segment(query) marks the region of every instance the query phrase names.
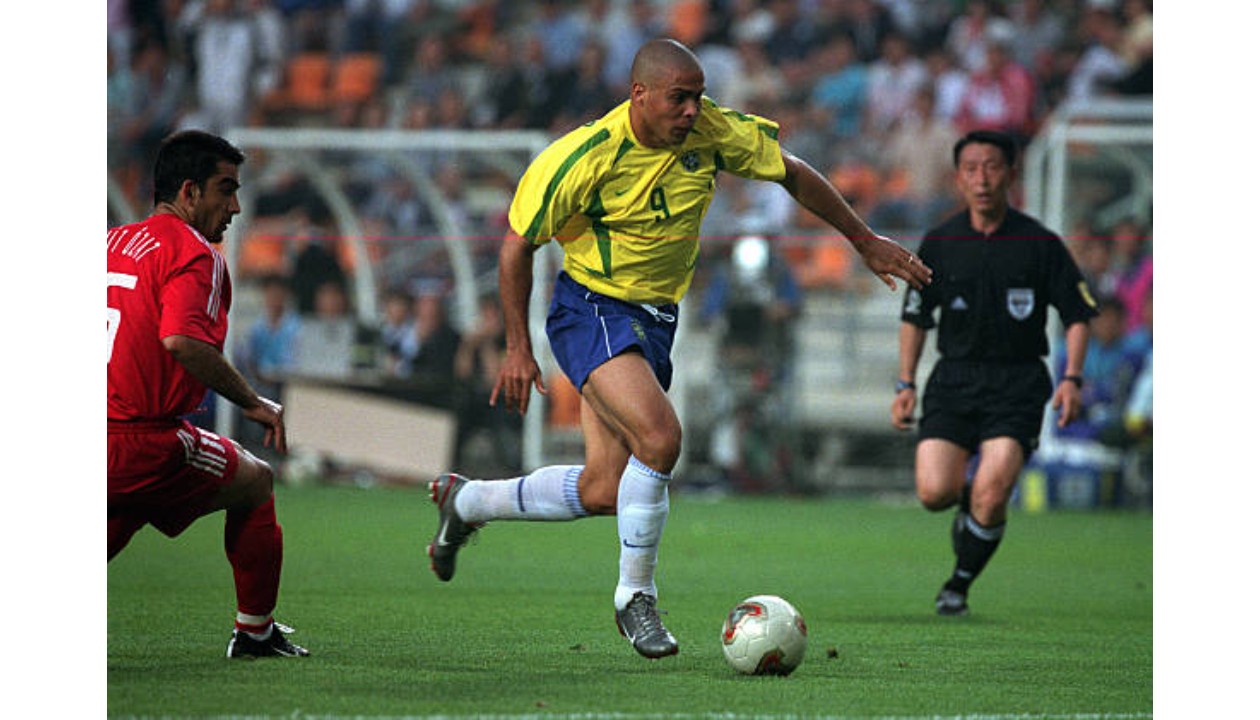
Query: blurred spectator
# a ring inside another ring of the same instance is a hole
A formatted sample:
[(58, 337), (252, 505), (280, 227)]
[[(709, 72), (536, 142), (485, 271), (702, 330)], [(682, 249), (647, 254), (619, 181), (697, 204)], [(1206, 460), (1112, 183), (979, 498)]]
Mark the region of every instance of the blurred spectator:
[(653, 0), (626, 0), (622, 2), (599, 1), (589, 4), (587, 21), (590, 37), (599, 41), (604, 47), (604, 66), (602, 72), (605, 84), (619, 95), (625, 93), (630, 84), (629, 69), (638, 48), (645, 42), (664, 33), (664, 28)]
[[(706, 42), (693, 50), (705, 69), (706, 94), (724, 104), (729, 103), (732, 96), (732, 89), (741, 82), (740, 75), (744, 61), (735, 47), (728, 44)], [(616, 94), (620, 99), (624, 99), (624, 92), (620, 87), (616, 89)]]
[(866, 64), (878, 61), (883, 53), (884, 42), (888, 35), (897, 30), (891, 13), (884, 4), (875, 0), (845, 0), (842, 5), (842, 12), (839, 26), (830, 28), (830, 32), (847, 35), (853, 40), (857, 61)]
[(430, 107), (436, 107), (443, 93), (450, 91), (464, 92), (458, 70), (450, 61), (450, 53), (447, 39), (442, 35), (432, 32), (428, 32), (419, 39), (414, 52), (412, 62), (403, 79), (406, 96), (410, 101), (418, 101)]
[(298, 311), (304, 316), (317, 313), (317, 298), (320, 288), (330, 281), (344, 288), (347, 280), (346, 273), (331, 248), (331, 240), (320, 235), (317, 227), (309, 226), (302, 231), (310, 234), (299, 240), (300, 249), (292, 262), (291, 285), (297, 304)]
[(1117, 288), (1117, 277), (1112, 267), (1112, 247), (1110, 238), (1097, 236), (1090, 233), (1086, 233), (1078, 237), (1071, 238), (1069, 247), (1093, 295), (1099, 297), (1114, 295)]
[(729, 24), (729, 32), (732, 40), (738, 44), (746, 42), (754, 43), (764, 48), (764, 43), (774, 29), (775, 25), (775, 17), (759, 0), (732, 0), (729, 11), (731, 18)]
[(542, 41), (543, 63), (548, 72), (555, 73), (570, 70), (576, 66), (582, 48), (588, 40), (588, 30), (582, 16), (576, 8), (564, 0), (542, 0), (536, 4), (536, 13), (527, 31), (534, 37)]
[(1037, 116), (1037, 94), (1034, 80), (1030, 72), (1012, 58), (1011, 47), (1017, 40), (1010, 29), (1005, 26), (994, 26), (984, 44), (985, 54), (983, 63), (971, 73), (955, 119), (958, 131), (962, 133), (983, 129), (1003, 131), (1016, 137), (1022, 146), (1030, 140), (1036, 128)]
[(929, 83), (930, 76), (923, 62), (912, 54), (908, 38), (898, 32), (891, 32), (884, 38), (879, 59), (870, 64), (868, 73), (867, 130), (880, 143), (903, 115), (911, 109), (918, 89)]
[(964, 71), (974, 72), (985, 66), (987, 49), (986, 44), (994, 28), (1009, 35), (1013, 32), (1011, 21), (1002, 17), (994, 0), (966, 0), (963, 14), (959, 15), (950, 23), (946, 40), (947, 46)]
[(119, 67), (128, 67), (131, 62), (132, 43), (134, 39), (134, 20), (130, 12), (131, 0), (107, 0), (106, 9), (106, 19), (108, 62)]
[(454, 360), (454, 375), (458, 389), (455, 408), (458, 424), (456, 447), (459, 466), (482, 476), (512, 475), (520, 472), (522, 416), (488, 404), (489, 398), (496, 383), (506, 346), (506, 338), (498, 295), (486, 294), (479, 299), (477, 321), (474, 327), (461, 338)]
[(776, 106), (785, 96), (786, 81), (781, 73), (775, 66), (771, 65), (763, 47), (758, 41), (742, 40), (737, 43), (737, 51), (740, 61), (740, 70), (728, 87), (729, 98), (717, 98), (722, 103), (730, 103), (727, 107), (737, 107), (756, 114), (769, 114), (769, 108)]
[(387, 377), (401, 377), (402, 347), (404, 338), (410, 331), (413, 325), (412, 309), (413, 299), (410, 293), (400, 288), (393, 288), (386, 292), (382, 304), (382, 316), (379, 332), (381, 371)]
[(969, 80), (969, 75), (958, 66), (949, 50), (943, 46), (933, 46), (926, 51), (924, 60), (935, 95), (934, 106), (937, 115), (952, 122), (956, 120)]
[(876, 207), (871, 219), (874, 226), (924, 230), (937, 224), (957, 203), (954, 188), (953, 146), (958, 138), (954, 126), (935, 112), (935, 90), (929, 85), (924, 85), (915, 93), (913, 105), (899, 120), (891, 133), (883, 156), (891, 186), (904, 188), (900, 194), (887, 192)]
[(146, 39), (131, 47), (131, 67), (113, 67), (107, 81), (108, 132), (110, 137), (109, 166), (123, 172), (121, 181), (131, 200), (140, 208), (151, 202), (151, 168), (138, 159), (154, 157), (161, 140), (177, 127), (184, 109), (184, 98), (188, 87), (184, 67), (172, 59), (160, 43)]
[(562, 104), (565, 93), (556, 81), (557, 76), (547, 68), (544, 56), (545, 41), (535, 35), (528, 35), (524, 40), (523, 52), (514, 60), (521, 68), (527, 95), (525, 127), (550, 129), (556, 116), (563, 110)]
[(836, 140), (846, 144), (855, 140), (862, 134), (867, 114), (869, 76), (866, 66), (857, 62), (853, 42), (848, 36), (841, 34), (832, 39), (825, 48), (822, 58), (822, 72), (814, 84), (810, 97), (811, 112), (826, 114), (828, 121), (826, 126)]
[(294, 352), (293, 372), (300, 376), (338, 381), (349, 379), (357, 368), (364, 364), (359, 351), (364, 340), (364, 330), (353, 313), (344, 283), (337, 280), (325, 280), (316, 287), (313, 312), (302, 317)]
[(809, 78), (810, 70), (808, 59), (820, 41), (816, 27), (810, 19), (803, 15), (796, 0), (770, 0), (768, 8), (774, 19), (774, 24), (769, 34), (762, 43), (768, 59), (783, 75), (788, 84), (789, 94)]
[(721, 361), (719, 367), (718, 396), (714, 399), (716, 422), (710, 442), (710, 458), (740, 491), (778, 489), (790, 475), (781, 451), (791, 431), (786, 393), (795, 356), (793, 327), (802, 307), (802, 292), (789, 264), (778, 254), (773, 241), (762, 235), (743, 235), (733, 244), (729, 258), (720, 265), (707, 286), (700, 311), (700, 322), (717, 328)]
[[(261, 393), (282, 402), (284, 383), (287, 375), (294, 369), (297, 347), (302, 321), (294, 309), (287, 279), (281, 275), (269, 274), (260, 279), (262, 310), (248, 330), (240, 368), (247, 379)], [(256, 452), (266, 452), (263, 428), (255, 423), (246, 422), (238, 424), (242, 442)]]
[(1134, 329), (1140, 324), (1143, 305), (1148, 294), (1152, 294), (1153, 282), (1153, 259), (1147, 248), (1148, 239), (1143, 227), (1136, 218), (1126, 218), (1115, 225), (1110, 233), (1113, 249), (1112, 268), (1116, 276), (1115, 294), (1125, 305), (1129, 319), (1127, 329)]
[(1016, 41), (1011, 48), (1014, 59), (1036, 76), (1045, 74), (1053, 61), (1054, 53), (1068, 38), (1067, 20), (1057, 7), (1053, 7), (1045, 0), (1018, 0), (1009, 7)]
[(453, 130), (468, 129), (472, 127), (464, 91), (458, 88), (446, 88), (440, 94), (434, 109), (432, 127)]
[(1112, 85), (1118, 93), (1130, 95), (1150, 95), (1153, 91), (1153, 20), (1151, 0), (1122, 0), (1122, 11), (1125, 24), (1119, 54), (1126, 67), (1126, 74)]
[(272, 0), (244, 0), (244, 8), (255, 36), (255, 53), (254, 63), (250, 71), (252, 78), (252, 98), (257, 99), (264, 98), (280, 88), (283, 82), (289, 52), (286, 21)]
[(444, 389), (444, 394), (449, 395), (454, 372), (454, 361), (461, 337), (451, 323), (439, 283), (423, 282), (417, 284), (413, 294), (413, 307), (412, 324), (408, 331), (402, 334), (398, 367), (398, 375), (411, 383), (432, 389)]
[(505, 34), (489, 47), (485, 65), (481, 91), (473, 101), (471, 109), (471, 119), (475, 127), (502, 129), (513, 129), (525, 127), (530, 118), (531, 88), (524, 69), (518, 61), (520, 46), (513, 36)]
[(199, 15), (194, 13), (189, 22), (196, 36), (192, 46), (196, 63), (197, 124), (208, 131), (220, 133), (245, 124), (252, 108), (253, 94), (252, 71), (259, 59), (258, 39), (252, 18), (240, 11), (235, 0), (206, 0)]
[(558, 87), (566, 96), (558, 103), (561, 109), (553, 122), (553, 127), (562, 132), (570, 130), (584, 123), (601, 117), (623, 100), (622, 91), (615, 95), (609, 91), (603, 80), (604, 55), (602, 46), (594, 42), (589, 42), (582, 49), (576, 66), (571, 70), (557, 76)]
[(1108, 6), (1115, 3), (1106, 3), (1092, 6), (1086, 11), (1082, 20), (1082, 29), (1087, 38), (1087, 45), (1075, 63), (1067, 79), (1067, 100), (1081, 102), (1113, 93), (1111, 86), (1126, 75), (1128, 68), (1121, 54), (1124, 37), (1120, 17)]
[(744, 235), (767, 235), (780, 233), (791, 225), (791, 221), (796, 205), (790, 194), (781, 186), (776, 183), (754, 182), (732, 175), (730, 179), (736, 181), (729, 184), (728, 189), (733, 197), (730, 211), (734, 216), (734, 233)]
[(1137, 494), (1144, 494), (1142, 490), (1149, 492), (1152, 475), (1151, 461), (1153, 450), (1153, 352), (1149, 352), (1145, 357), (1142, 368), (1134, 382), (1133, 386), (1124, 408), (1124, 424), (1128, 442), (1137, 449), (1136, 456), (1129, 461), (1136, 465), (1135, 472), (1139, 479), (1140, 488)]
[[(1082, 372), (1084, 383), (1081, 390), (1082, 413), (1078, 421), (1061, 428), (1056, 425), (1055, 431), (1058, 436), (1094, 440), (1117, 446), (1124, 433), (1124, 411), (1134, 382), (1146, 357), (1131, 353), (1125, 342), (1126, 312), (1124, 304), (1114, 297), (1103, 297), (1098, 303), (1099, 315), (1090, 322), (1090, 338)], [(1060, 348), (1056, 354), (1056, 377), (1062, 377), (1065, 359), (1065, 352)]]

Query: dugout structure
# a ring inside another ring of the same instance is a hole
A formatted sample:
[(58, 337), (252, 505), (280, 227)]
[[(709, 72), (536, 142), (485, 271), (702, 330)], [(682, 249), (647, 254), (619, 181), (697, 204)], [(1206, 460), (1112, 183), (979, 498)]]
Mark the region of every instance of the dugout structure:
[[(1092, 228), (1109, 228), (1122, 219), (1133, 218), (1149, 229), (1153, 245), (1154, 166), (1153, 105), (1150, 97), (1138, 99), (1103, 98), (1081, 103), (1066, 103), (1051, 114), (1025, 152), (1023, 178), (1025, 209), (1070, 242)], [(1153, 448), (1146, 446), (1124, 451), (1092, 441), (1056, 437), (1053, 412), (1047, 408), (1039, 450), (1023, 477), (1017, 501), (1033, 511), (1043, 506), (1088, 507), (1111, 505), (1149, 506), (1153, 487)], [(1062, 344), (1062, 326), (1052, 313), (1052, 357)]]
[[(505, 214), (516, 179), (550, 140), (545, 133), (529, 131), (386, 130), (291, 128), (240, 128), (226, 134), (250, 158), (242, 168), (241, 215), (230, 227), (225, 252), (234, 277), (247, 281), (279, 258), (290, 258), (309, 234), (321, 235), (332, 244), (347, 271), (354, 310), (363, 325), (379, 324), (383, 292), (418, 277), (449, 277), (448, 304), (455, 327), (464, 332), (476, 321), (478, 296), (495, 288), (495, 276), (485, 260), (495, 255), (503, 230), (497, 219)], [(540, 452), (543, 412), (532, 408), (526, 423), (526, 462)], [(251, 309), (247, 302), (234, 309), (234, 337), (239, 340)], [(233, 415), (221, 402), (216, 424), (222, 432), (232, 432)], [(536, 292), (530, 304), (533, 317), (545, 314), (546, 298)], [(538, 253), (538, 277), (542, 280), (553, 262), (548, 253)], [(535, 348), (547, 348), (540, 323), (534, 323)], [(294, 212), (308, 225), (294, 228)], [(309, 207), (318, 208), (312, 219)]]

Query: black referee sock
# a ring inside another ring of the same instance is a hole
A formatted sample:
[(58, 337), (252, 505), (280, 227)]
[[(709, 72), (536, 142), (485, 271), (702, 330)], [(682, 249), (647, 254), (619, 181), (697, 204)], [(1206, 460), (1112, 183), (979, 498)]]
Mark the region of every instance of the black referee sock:
[(964, 594), (968, 593), (969, 586), (981, 572), (997, 549), (1004, 534), (1005, 522), (991, 527), (983, 527), (969, 513), (965, 518), (961, 532), (957, 533), (956, 554), (957, 562), (952, 576), (946, 583), (945, 588)]

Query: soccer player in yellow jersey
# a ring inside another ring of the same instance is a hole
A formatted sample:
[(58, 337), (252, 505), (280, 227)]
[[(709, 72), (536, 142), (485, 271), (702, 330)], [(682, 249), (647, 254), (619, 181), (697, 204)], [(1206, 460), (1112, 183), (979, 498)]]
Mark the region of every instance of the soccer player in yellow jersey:
[(533, 388), (547, 394), (529, 335), (527, 311), (533, 284), (533, 252), (554, 238), (564, 250), (564, 267), (557, 280), (547, 322), (548, 338), (557, 361), (581, 394), (581, 423), (585, 444), (584, 465), (543, 467), (517, 479), (473, 481), (453, 473), (440, 476), (429, 485), (439, 512), (439, 526), (429, 550), (433, 569), (443, 582), (454, 576), (456, 553), (474, 531), (490, 520), (571, 520), (592, 515), (616, 515), (622, 553), (614, 603), (617, 626), (639, 653), (651, 659), (676, 654), (679, 646), (656, 611), (655, 565), (669, 506), (667, 486), (681, 450), (682, 427), (667, 394), (672, 375), (671, 354), (679, 303), (691, 283), (698, 254), (698, 232), (720, 171), (780, 183), (799, 203), (844, 233), (873, 272), (895, 291), (898, 277), (917, 289), (930, 282), (931, 272), (913, 253), (872, 231), (816, 169), (779, 147), (777, 123), (723, 108), (704, 95), (705, 73), (694, 54), (675, 40), (659, 39), (643, 44), (632, 63), (630, 98), (601, 118), (559, 138), (533, 161), (518, 185), (500, 255), (499, 283), (507, 338), (507, 354), (489, 401), (524, 414)]

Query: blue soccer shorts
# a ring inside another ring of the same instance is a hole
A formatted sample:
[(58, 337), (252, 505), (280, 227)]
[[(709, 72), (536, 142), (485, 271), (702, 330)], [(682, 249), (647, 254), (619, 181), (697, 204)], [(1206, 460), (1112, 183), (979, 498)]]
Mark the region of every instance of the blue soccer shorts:
[(672, 364), (670, 355), (677, 327), (678, 304), (654, 306), (640, 305), (612, 298), (588, 289), (562, 271), (556, 281), (546, 324), (546, 329), (553, 355), (575, 388), (581, 389), (592, 371), (607, 361), (625, 352), (638, 352), (647, 360), (663, 389), (668, 390), (672, 380)]

